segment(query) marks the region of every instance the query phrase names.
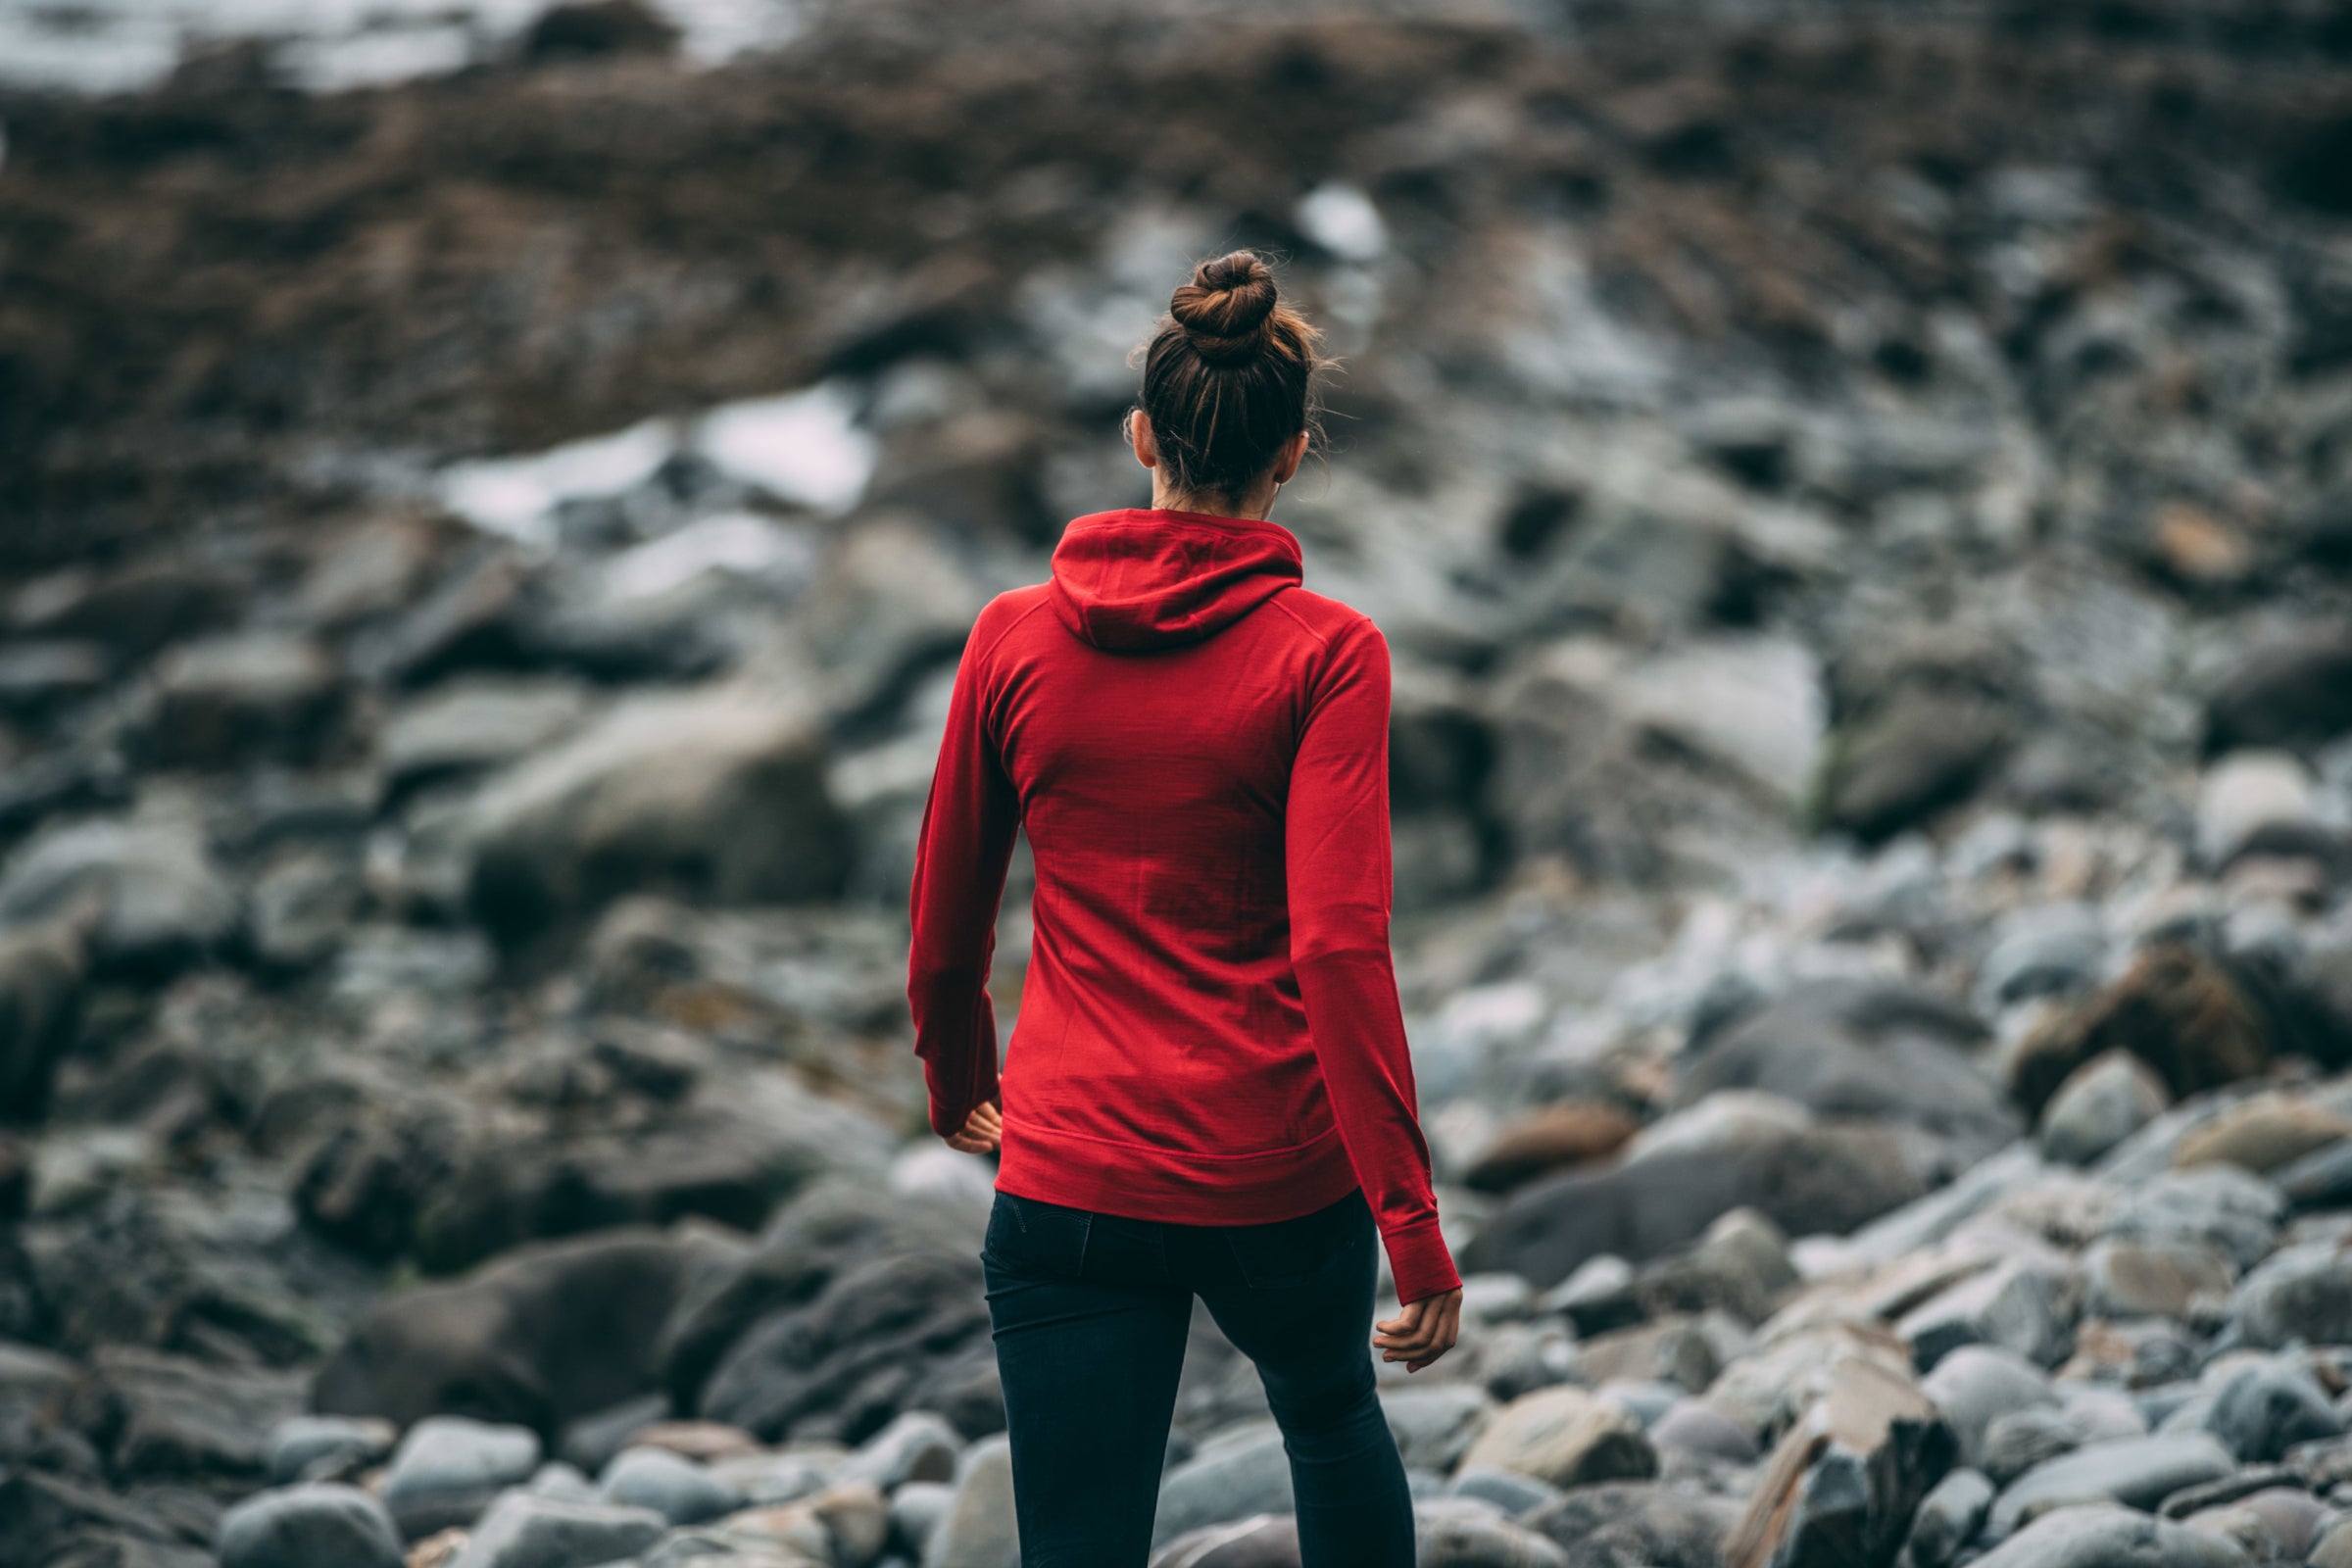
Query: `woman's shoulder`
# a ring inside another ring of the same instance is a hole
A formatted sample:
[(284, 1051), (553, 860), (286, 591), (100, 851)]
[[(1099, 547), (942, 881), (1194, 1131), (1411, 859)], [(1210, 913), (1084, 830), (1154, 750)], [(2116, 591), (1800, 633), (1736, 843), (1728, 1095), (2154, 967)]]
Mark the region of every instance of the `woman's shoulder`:
[(1367, 654), (1386, 651), (1385, 639), (1371, 616), (1339, 599), (1296, 585), (1270, 598), (1267, 608), (1281, 610), (1306, 633), (1332, 650)]

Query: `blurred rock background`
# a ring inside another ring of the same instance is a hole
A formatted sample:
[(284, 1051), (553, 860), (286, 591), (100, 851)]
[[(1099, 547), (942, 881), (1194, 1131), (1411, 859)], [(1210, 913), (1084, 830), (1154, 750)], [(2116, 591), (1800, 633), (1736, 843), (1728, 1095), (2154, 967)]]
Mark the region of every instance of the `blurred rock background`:
[[(909, 854), (960, 639), (991, 593), (1036, 579), (1066, 517), (1149, 498), (1116, 437), (1134, 345), (1198, 256), (1258, 244), (1332, 336), (1331, 453), (1282, 499), (1315, 585), (1373, 613), (1396, 650), (1396, 953), (1445, 1212), (1471, 1285), (1465, 1345), (1423, 1376), (1383, 1369), (1433, 1568), (2352, 1564), (2352, 10), (2315, 0), (1282, 4), (691, 0), (368, 8), (0, 2), (0, 1566), (1011, 1568), (1009, 1479), (975, 1253), (991, 1172), (926, 1136), (902, 987)], [(1286, 1473), (1254, 1376), (1201, 1319), (1159, 1517), (1164, 1568), (1295, 1564)], [(1018, 1016), (1027, 895), (1017, 862), (994, 980), (1003, 1021)]]

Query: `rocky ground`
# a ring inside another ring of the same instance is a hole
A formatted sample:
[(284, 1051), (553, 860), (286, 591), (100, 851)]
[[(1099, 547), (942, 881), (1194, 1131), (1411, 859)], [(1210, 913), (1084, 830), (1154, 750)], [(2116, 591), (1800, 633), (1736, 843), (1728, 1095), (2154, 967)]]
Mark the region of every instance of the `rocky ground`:
[[(0, 1568), (1012, 1567), (1009, 1480), (975, 1254), (991, 1171), (928, 1138), (904, 1008), (904, 886), (954, 658), (989, 594), (1038, 577), (1063, 518), (1141, 497), (1113, 436), (1133, 343), (1195, 255), (1272, 245), (1342, 354), (1328, 466), (1282, 502), (1317, 585), (1372, 612), (1395, 648), (1398, 960), (1446, 1218), (1470, 1284), (1465, 1344), (1427, 1374), (1382, 1373), (1434, 1568), (2352, 1566), (2352, 13), (2317, 3), (1480, 7), (960, 6), (814, 6), (790, 49), (702, 70), (654, 14), (609, 4), (552, 12), (466, 70), (357, 92), (297, 92), (267, 42), (210, 51), (150, 91), (0, 100)], [(1285, 1469), (1254, 1375), (1202, 1320), (1190, 1358), (1159, 1516), (1160, 1568), (1295, 1564)], [(1016, 863), (995, 978), (1002, 1019), (1018, 1016), (1027, 879)]]

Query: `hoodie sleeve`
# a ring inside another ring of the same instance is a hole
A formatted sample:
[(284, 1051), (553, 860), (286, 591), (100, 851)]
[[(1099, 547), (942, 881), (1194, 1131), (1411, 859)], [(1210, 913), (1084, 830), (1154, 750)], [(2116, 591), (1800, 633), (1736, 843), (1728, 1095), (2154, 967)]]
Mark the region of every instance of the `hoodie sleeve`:
[(1322, 1073), (1349, 1159), (1379, 1225), (1402, 1304), (1456, 1288), (1460, 1282), (1440, 1230), (1389, 941), (1393, 881), (1388, 764), (1391, 672), (1387, 642), (1372, 621), (1358, 618), (1333, 640), (1309, 699), (1287, 799), (1286, 850), (1293, 959)]
[(1020, 819), (1018, 796), (1003, 764), (987, 722), (984, 630), (994, 618), (984, 612), (968, 640), (954, 681), (948, 719), (921, 821), (911, 886), (908, 995), (915, 1032), (914, 1054), (924, 1062), (931, 1128), (944, 1138), (959, 1131), (972, 1110), (999, 1096), (998, 1034), (987, 984), (994, 951), (998, 910)]

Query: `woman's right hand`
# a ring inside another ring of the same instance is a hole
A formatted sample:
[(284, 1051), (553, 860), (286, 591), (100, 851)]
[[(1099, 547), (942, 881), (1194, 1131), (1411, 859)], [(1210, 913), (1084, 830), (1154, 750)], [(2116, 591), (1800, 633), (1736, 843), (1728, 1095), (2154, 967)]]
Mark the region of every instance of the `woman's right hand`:
[(1419, 1371), (1445, 1354), (1457, 1343), (1463, 1292), (1458, 1288), (1402, 1305), (1397, 1316), (1378, 1323), (1373, 1343), (1382, 1349), (1385, 1361), (1405, 1361), (1408, 1373)]
[(970, 1112), (964, 1125), (956, 1134), (948, 1136), (946, 1140), (950, 1147), (961, 1152), (982, 1154), (994, 1152), (1000, 1147), (1002, 1139), (1002, 1120), (1000, 1108), (994, 1102), (984, 1102)]

